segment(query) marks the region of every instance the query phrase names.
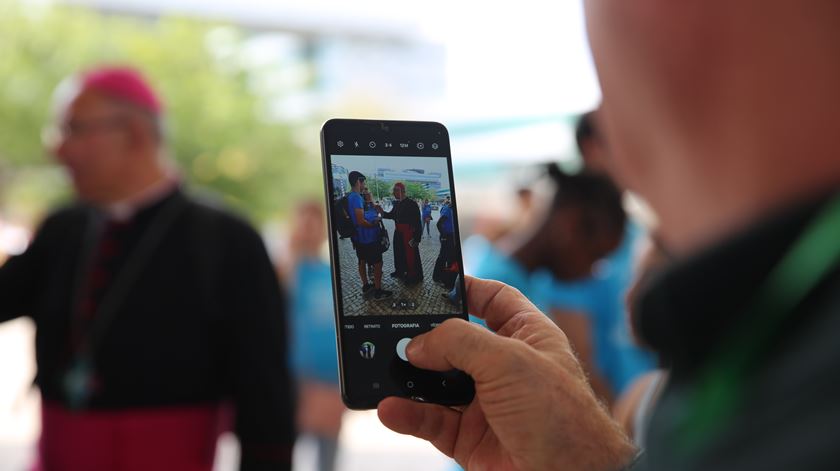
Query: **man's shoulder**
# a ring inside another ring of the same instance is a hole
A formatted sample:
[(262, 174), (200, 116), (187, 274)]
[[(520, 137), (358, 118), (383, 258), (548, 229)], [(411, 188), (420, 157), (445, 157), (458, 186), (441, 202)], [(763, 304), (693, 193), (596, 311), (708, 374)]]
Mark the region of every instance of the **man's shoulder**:
[(39, 233), (48, 233), (56, 231), (62, 231), (60, 232), (71, 231), (77, 227), (82, 227), (87, 219), (90, 215), (91, 209), (79, 203), (72, 203), (57, 208), (49, 212), (42, 222), (38, 230)]
[(63, 205), (53, 209), (48, 214), (44, 221), (64, 221), (76, 219), (81, 219), (87, 216), (91, 210), (89, 206), (76, 202)]
[[(797, 311), (788, 325), (755, 369), (744, 377), (744, 396), (739, 410), (724, 421), (725, 426), (709, 445), (708, 451), (693, 469), (716, 469), (720, 470), (755, 469), (779, 470), (794, 469), (836, 469), (840, 464), (840, 449), (830, 444), (840, 432), (840, 410), (835, 405), (840, 392), (840, 384), (835, 373), (840, 367), (840, 344), (835, 338), (840, 327), (840, 273), (835, 271)], [(660, 438), (665, 429), (660, 428), (655, 438)]]

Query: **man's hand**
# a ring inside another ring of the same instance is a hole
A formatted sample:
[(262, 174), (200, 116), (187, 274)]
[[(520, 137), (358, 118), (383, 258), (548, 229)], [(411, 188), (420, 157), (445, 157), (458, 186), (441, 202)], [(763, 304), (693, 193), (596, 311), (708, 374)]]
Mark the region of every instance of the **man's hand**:
[(442, 371), (457, 368), (470, 374), (475, 380), (476, 398), (462, 412), (438, 405), (422, 404), (399, 398), (387, 398), (379, 404), (380, 421), (395, 431), (427, 440), (468, 470), (617, 470), (632, 460), (635, 450), (595, 397), (563, 332), (558, 328), (518, 291), (502, 283), (466, 277), (468, 304), (473, 314), (483, 318), (497, 334), (459, 319), (448, 320), (430, 332), (415, 338), (406, 349), (410, 363), (421, 368)]

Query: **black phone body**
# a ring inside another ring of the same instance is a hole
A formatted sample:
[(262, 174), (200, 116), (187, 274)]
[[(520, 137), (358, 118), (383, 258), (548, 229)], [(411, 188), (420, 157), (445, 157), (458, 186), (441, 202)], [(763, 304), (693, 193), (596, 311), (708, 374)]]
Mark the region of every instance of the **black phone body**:
[[(426, 122), (331, 119), (321, 129), (321, 145), (328, 215), (330, 250), (341, 388), (344, 403), (351, 409), (372, 409), (385, 397), (394, 396), (447, 405), (468, 404), (474, 396), (474, 384), (469, 376), (457, 370), (442, 373), (418, 369), (406, 361), (404, 350), (410, 339), (433, 328), (451, 317), (469, 319), (465, 297), (446, 296), (455, 285), (458, 294), (465, 292), (455, 194), (448, 132), (441, 123)], [(349, 178), (356, 171), (364, 176), (364, 191), (354, 192)], [(398, 199), (393, 190), (400, 183), (406, 190), (406, 198)], [(369, 223), (360, 227), (359, 214)], [(377, 286), (377, 262), (382, 273)], [(415, 220), (421, 225), (418, 232)]]

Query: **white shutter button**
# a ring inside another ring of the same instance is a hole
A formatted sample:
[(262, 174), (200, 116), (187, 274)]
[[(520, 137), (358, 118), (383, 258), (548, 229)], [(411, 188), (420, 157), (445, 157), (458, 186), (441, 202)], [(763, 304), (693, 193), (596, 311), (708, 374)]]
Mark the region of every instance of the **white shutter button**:
[(412, 338), (404, 338), (399, 340), (396, 346), (396, 352), (399, 358), (404, 361), (408, 361), (406, 353), (406, 347), (410, 342)]

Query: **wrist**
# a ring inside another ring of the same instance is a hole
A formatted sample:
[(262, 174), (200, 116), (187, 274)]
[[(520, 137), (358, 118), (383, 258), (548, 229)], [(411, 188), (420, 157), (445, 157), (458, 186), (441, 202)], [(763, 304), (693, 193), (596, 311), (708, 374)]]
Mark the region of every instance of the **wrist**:
[[(578, 417), (578, 428), (573, 437), (566, 431), (568, 447), (554, 447), (555, 453), (552, 459), (557, 463), (562, 463), (570, 469), (582, 469), (604, 471), (624, 471), (632, 468), (639, 453), (637, 448), (624, 432), (621, 426), (613, 420), (605, 406), (595, 398), (588, 386), (577, 388), (567, 385), (566, 393), (576, 398), (570, 402), (586, 413)], [(559, 432), (555, 436), (563, 434)]]

